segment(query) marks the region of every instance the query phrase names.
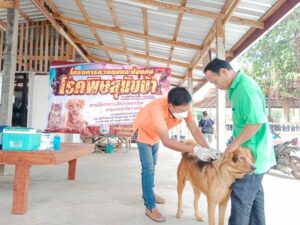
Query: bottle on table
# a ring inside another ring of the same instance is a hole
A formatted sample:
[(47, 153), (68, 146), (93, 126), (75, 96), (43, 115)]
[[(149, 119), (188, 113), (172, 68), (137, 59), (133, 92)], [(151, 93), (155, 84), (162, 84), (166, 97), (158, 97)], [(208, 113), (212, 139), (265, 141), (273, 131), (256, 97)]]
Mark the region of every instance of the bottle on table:
[(53, 150), (55, 151), (59, 151), (61, 147), (61, 139), (59, 135), (55, 135), (53, 141)]

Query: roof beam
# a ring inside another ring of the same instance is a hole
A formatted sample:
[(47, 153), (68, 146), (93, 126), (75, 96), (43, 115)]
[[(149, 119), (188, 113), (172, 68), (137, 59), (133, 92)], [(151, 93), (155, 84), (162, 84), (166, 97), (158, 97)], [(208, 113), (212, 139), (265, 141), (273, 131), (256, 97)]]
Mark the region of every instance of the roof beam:
[[(82, 0), (76, 0), (77, 5), (81, 12), (83, 16), (87, 23), (88, 21), (89, 23), (90, 19), (87, 12), (86, 11), (81, 1)], [(97, 32), (95, 28), (90, 26), (88, 26), (91, 32), (92, 33), (93, 33), (96, 39), (99, 44), (103, 45), (103, 42), (100, 36)], [(109, 59), (111, 60), (111, 57), (109, 53), (105, 50), (105, 52)]]
[(232, 16), (229, 21), (229, 23), (231, 23), (239, 25), (248, 26), (254, 28), (260, 29), (264, 29), (264, 22), (260, 21), (257, 21), (249, 19), (243, 18)]
[[(48, 6), (52, 11), (53, 12), (57, 15), (61, 15), (61, 14), (55, 5), (52, 1), (53, 0), (48, 0), (47, 3)], [(66, 23), (63, 21), (61, 21), (63, 24), (74, 38), (78, 38), (78, 36), (74, 30)], [(90, 59), (91, 54), (89, 50), (84, 46), (82, 46), (82, 47), (86, 53), (89, 59)]]
[(4, 0), (0, 1), (0, 8), (6, 9), (11, 8), (15, 8), (19, 6), (19, 0)]
[(92, 61), (96, 62), (100, 62), (112, 64), (123, 64), (125, 63), (116, 62), (112, 60), (108, 60), (100, 58), (94, 55), (92, 55), (89, 57)]
[(76, 44), (69, 35), (65, 31), (56, 21), (48, 10), (44, 6), (39, 0), (31, 0), (34, 4), (41, 12), (50, 22), (55, 29), (71, 44), (78, 53), (86, 62), (90, 62), (90, 61), (84, 53)]
[[(122, 50), (124, 49), (115, 48), (108, 46), (101, 45), (97, 43), (84, 41), (82, 40), (77, 39), (73, 41), (77, 42), (76, 43), (87, 46), (100, 49), (122, 54), (126, 54), (126, 53), (132, 56), (140, 58), (152, 60), (160, 62), (165, 62), (166, 64), (169, 60), (164, 58), (153, 56), (147, 56), (143, 54), (132, 51), (126, 50), (128, 51)], [(190, 64), (178, 61), (171, 60), (173, 61), (169, 62), (174, 65), (180, 66), (183, 67), (189, 67), (190, 65)], [(197, 67), (197, 69), (202, 69), (202, 67)]]
[[(115, 26), (120, 29), (120, 26), (118, 20), (113, 4), (112, 0), (108, 0), (108, 4), (110, 12), (112, 16), (113, 20)], [(118, 32), (118, 35), (120, 40), (122, 44), (122, 48), (126, 51), (127, 51), (127, 48), (124, 37), (122, 33), (123, 32)], [(126, 53), (127, 62), (130, 64), (130, 59), (128, 54)]]
[[(200, 89), (208, 82), (206, 78), (203, 78), (202, 81), (201, 81), (195, 85), (195, 87), (193, 89), (194, 93), (198, 91)], [(211, 60), (211, 54), (206, 54), (207, 55), (203, 58), (202, 62), (204, 68)]]
[(6, 25), (4, 21), (2, 20), (0, 20), (0, 29), (3, 29), (1, 30), (6, 31)]
[[(143, 19), (144, 35), (146, 36), (145, 41), (145, 49), (146, 55), (148, 58), (150, 53), (149, 46), (149, 41), (147, 37), (148, 37), (148, 10), (146, 8), (142, 8)], [(151, 65), (150, 64), (149, 59), (147, 59), (147, 66)]]
[[(216, 30), (216, 22), (215, 22), (210, 31), (206, 37), (203, 43), (203, 47), (204, 46), (199, 52), (199, 49), (193, 58), (191, 64), (191, 68), (194, 69), (200, 61), (204, 58), (208, 51), (215, 38)], [(223, 26), (228, 19), (230, 18), (240, 1), (241, 0), (227, 0), (227, 1), (224, 6), (221, 13), (224, 14), (225, 12), (225, 17), (222, 21)], [(183, 85), (188, 76), (188, 74), (186, 71), (184, 78), (180, 83), (180, 85)]]
[[(133, 0), (131, 1), (136, 2), (156, 7), (160, 9), (181, 13), (182, 12), (195, 15), (207, 17), (215, 19), (223, 19), (225, 18), (225, 14), (224, 12), (218, 13), (216, 13), (204, 10), (189, 7), (185, 7), (174, 4), (168, 3), (164, 3), (151, 0)], [(263, 22), (239, 17), (232, 17), (229, 21), (229, 23), (232, 23), (242, 25), (251, 26), (256, 28), (263, 29), (264, 26)]]
[[(204, 46), (201, 50), (197, 51), (197, 52), (193, 58), (191, 64), (191, 69), (194, 69), (202, 58), (204, 57), (208, 50), (209, 50), (212, 43), (214, 41), (216, 29), (216, 25), (215, 22), (210, 31), (206, 37), (203, 43), (203, 47)], [(185, 81), (188, 77), (188, 70), (186, 70), (186, 72), (184, 76), (184, 78), (179, 84), (180, 86), (184, 84)]]
[(172, 46), (195, 49), (197, 50), (201, 48), (201, 46), (183, 42), (170, 40), (165, 38), (157, 37), (159, 36), (146, 35), (143, 33), (136, 32), (115, 27), (108, 26), (90, 21), (88, 23), (84, 20), (76, 18), (68, 17), (60, 15), (54, 15), (54, 18), (61, 20), (65, 22), (70, 22), (88, 26), (91, 26), (98, 29), (114, 32), (120, 32), (126, 35), (137, 37), (143, 39), (148, 39), (148, 40), (160, 43), (167, 44), (171, 46)]
[[(240, 2), (240, 0), (236, 0), (238, 1), (233, 1), (232, 5), (230, 5), (228, 11), (225, 16), (225, 17), (222, 22), (222, 25), (224, 25), (229, 21), (232, 16), (234, 12), (237, 8)], [(226, 13), (227, 9), (226, 8), (226, 12), (225, 9), (223, 9)]]
[[(172, 73), (171, 76), (173, 78), (177, 79), (181, 79), (185, 76), (183, 75), (181, 75)], [(205, 82), (208, 80), (201, 78), (192, 78), (193, 82)]]
[(20, 7), (19, 9), (19, 13), (27, 22), (31, 22), (31, 20), (29, 16), (28, 17)]
[(157, 9), (161, 9), (171, 11), (178, 13), (188, 13), (201, 16), (217, 19), (218, 18), (224, 18), (224, 15), (217, 13), (204, 10), (200, 9), (192, 8), (178, 5), (169, 3), (165, 3), (151, 0), (132, 0), (132, 2), (142, 3), (143, 4), (153, 6), (159, 8)]
[[(46, 4), (47, 4), (47, 5), (52, 11), (53, 12), (57, 15), (61, 15), (61, 14), (55, 5), (52, 1), (53, 0), (48, 0)], [(62, 22), (64, 26), (66, 26), (68, 30), (69, 30), (73, 37), (74, 36), (75, 38), (76, 34), (76, 33), (72, 30), (70, 26), (68, 26), (68, 24), (63, 21), (60, 22)]]
[(177, 79), (182, 79), (184, 76), (183, 75), (173, 74), (172, 72), (171, 77)]
[(207, 81), (208, 80), (204, 79), (200, 81), (193, 87), (193, 93), (195, 93), (204, 86), (207, 82)]
[[(173, 36), (173, 41), (176, 41), (177, 39), (180, 27), (183, 17), (183, 12), (180, 12), (178, 15), (178, 16), (175, 29)], [(171, 58), (172, 60), (174, 50), (174, 46), (172, 46), (170, 50), (169, 57), (169, 61), (171, 61)], [(187, 0), (181, 0), (181, 6), (184, 7), (186, 6), (187, 2)], [(166, 65), (169, 66), (169, 63)]]

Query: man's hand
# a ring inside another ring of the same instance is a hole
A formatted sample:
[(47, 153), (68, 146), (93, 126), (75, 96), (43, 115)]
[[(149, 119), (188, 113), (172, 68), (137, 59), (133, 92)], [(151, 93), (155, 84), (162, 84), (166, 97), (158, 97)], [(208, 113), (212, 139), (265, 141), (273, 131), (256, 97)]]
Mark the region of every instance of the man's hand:
[(233, 153), (238, 147), (238, 145), (237, 145), (233, 143), (231, 144), (226, 148), (225, 152), (228, 153)]
[(194, 154), (196, 154), (200, 160), (205, 161), (209, 161), (219, 159), (221, 155), (220, 151), (216, 150), (217, 149), (206, 148), (199, 146), (195, 146), (194, 149)]
[(225, 155), (225, 159), (229, 161), (231, 160), (232, 156), (237, 149), (238, 147), (239, 146), (235, 144), (233, 143), (229, 145), (226, 149), (224, 153)]

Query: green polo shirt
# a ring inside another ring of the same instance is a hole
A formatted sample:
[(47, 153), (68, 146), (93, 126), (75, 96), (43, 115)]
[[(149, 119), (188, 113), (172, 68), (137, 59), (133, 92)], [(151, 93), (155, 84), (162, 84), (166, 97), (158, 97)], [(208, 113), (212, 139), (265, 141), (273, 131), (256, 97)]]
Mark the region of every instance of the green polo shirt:
[(232, 108), (233, 126), (233, 138), (236, 138), (242, 131), (247, 124), (261, 124), (260, 128), (254, 136), (247, 141), (242, 144), (242, 146), (251, 149), (255, 161), (256, 169), (255, 173), (259, 174), (267, 172), (272, 166), (276, 164), (275, 154), (273, 149), (272, 138), (268, 123), (264, 96), (260, 88), (256, 82), (242, 71), (238, 71), (236, 76), (228, 91), (231, 104)]

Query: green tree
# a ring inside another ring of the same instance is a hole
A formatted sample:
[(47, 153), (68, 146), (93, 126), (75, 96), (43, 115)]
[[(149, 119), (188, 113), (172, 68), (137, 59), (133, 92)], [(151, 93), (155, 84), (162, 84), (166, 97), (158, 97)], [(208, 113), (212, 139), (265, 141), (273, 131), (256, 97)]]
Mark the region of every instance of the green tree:
[(263, 90), (266, 95), (274, 98), (282, 102), (286, 119), (289, 121), (289, 105), (290, 101), (300, 98), (300, 7), (298, 7), (271, 30), (245, 53), (238, 58), (239, 62), (241, 63), (244, 70), (256, 80)]

